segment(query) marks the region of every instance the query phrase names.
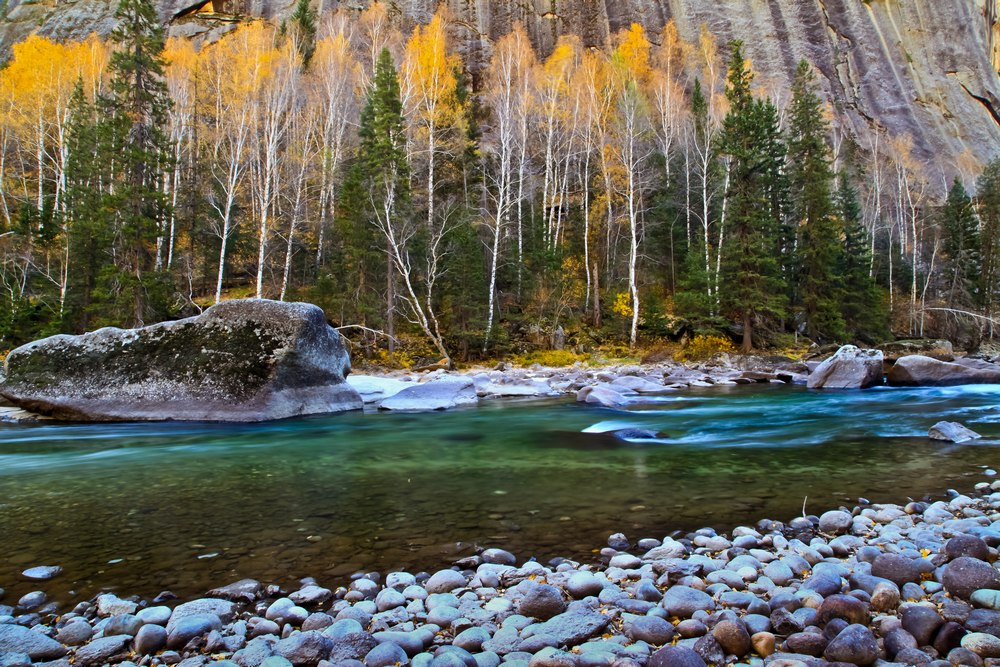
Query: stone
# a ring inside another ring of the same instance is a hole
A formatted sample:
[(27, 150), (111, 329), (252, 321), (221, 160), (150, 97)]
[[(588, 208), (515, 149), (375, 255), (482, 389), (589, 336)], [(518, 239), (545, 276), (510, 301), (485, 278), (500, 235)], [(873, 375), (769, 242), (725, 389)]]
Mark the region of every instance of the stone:
[(776, 645), (776, 636), (770, 632), (763, 631), (755, 633), (751, 637), (751, 643), (754, 651), (763, 658), (767, 658), (774, 653)]
[(173, 611), (169, 607), (163, 606), (155, 606), (139, 610), (135, 616), (145, 624), (152, 624), (165, 626), (169, 621)]
[(515, 555), (506, 550), (495, 548), (490, 548), (484, 550), (480, 555), (484, 563), (492, 564), (507, 565), (512, 566), (516, 564), (517, 560)]
[(275, 644), (273, 650), (275, 655), (283, 657), (295, 665), (313, 665), (330, 657), (333, 641), (322, 633), (318, 631), (307, 631), (297, 633), (279, 641)]
[(58, 575), (64, 570), (59, 566), (37, 566), (25, 570), (21, 573), (23, 578), (33, 581), (47, 581), (52, 579)]
[(139, 629), (134, 641), (135, 649), (139, 654), (151, 655), (165, 648), (167, 641), (167, 633), (164, 627), (152, 624), (148, 624)]
[(26, 654), (34, 661), (55, 660), (63, 657), (67, 652), (66, 648), (56, 641), (40, 633), (25, 627), (10, 623), (0, 624), (0, 654), (9, 652)]
[(174, 649), (181, 649), (192, 639), (206, 634), (213, 630), (219, 630), (222, 626), (222, 622), (216, 614), (194, 614), (184, 616), (176, 620), (172, 618), (166, 630), (168, 635), (167, 642), (168, 647)]
[(1000, 638), (989, 634), (976, 632), (965, 635), (960, 642), (962, 647), (972, 651), (977, 655), (983, 658), (1000, 658)]
[(874, 588), (871, 594), (871, 608), (878, 612), (888, 612), (896, 609), (900, 602), (900, 591), (898, 586), (891, 582), (879, 582)]
[(574, 646), (581, 643), (603, 631), (612, 620), (609, 616), (595, 612), (571, 610), (552, 618), (545, 622), (532, 626), (533, 636), (548, 635), (554, 639), (557, 645)]
[(716, 604), (712, 597), (706, 593), (693, 588), (678, 585), (672, 587), (665, 592), (660, 604), (669, 615), (684, 618), (690, 618), (697, 611), (712, 611), (716, 610)]
[(604, 587), (604, 582), (590, 572), (583, 571), (573, 572), (566, 584), (566, 589), (574, 598), (579, 599), (590, 596), (598, 596)]
[(911, 604), (903, 608), (900, 615), (903, 628), (913, 636), (919, 646), (929, 645), (936, 632), (945, 622), (935, 609), (916, 604)]
[(404, 389), (414, 386), (414, 382), (385, 377), (358, 375), (352, 374), (345, 379), (360, 395), (365, 404), (376, 403), (395, 395)]
[(364, 660), (366, 667), (390, 667), (394, 665), (406, 664), (409, 660), (405, 652), (397, 645), (391, 642), (384, 642), (371, 649), (365, 656)]
[(453, 570), (442, 570), (432, 575), (424, 584), (424, 588), (431, 594), (440, 593), (447, 593), (457, 588), (464, 587), (467, 583), (465, 576), (460, 572)]
[(858, 665), (871, 665), (878, 657), (878, 646), (874, 635), (865, 625), (854, 624), (848, 626), (829, 643), (824, 652), (824, 657), (831, 662), (843, 662)]
[(973, 609), (968, 615), (964, 621), (965, 627), (972, 632), (981, 632), (994, 635), (1000, 637), (1000, 612), (989, 609)]
[(89, 624), (84, 620), (80, 619), (69, 622), (58, 631), (55, 638), (60, 643), (66, 646), (78, 646), (88, 641), (94, 634), (93, 630)]
[(524, 596), (517, 605), (518, 613), (531, 617), (546, 620), (564, 612), (566, 608), (566, 603), (559, 588), (546, 584), (540, 584), (531, 588)]
[(243, 602), (250, 603), (255, 601), (258, 597), (262, 589), (262, 585), (259, 581), (252, 579), (244, 579), (209, 591), (208, 596), (215, 598), (219, 598), (235, 602)]
[(464, 377), (447, 377), (408, 387), (381, 402), (379, 408), (385, 410), (415, 412), (443, 410), (478, 403), (478, 398), (474, 381)]
[(882, 384), (883, 374), (883, 353), (878, 350), (863, 350), (851, 345), (847, 345), (842, 347), (831, 357), (820, 364), (808, 377), (807, 386), (811, 389), (862, 389)]
[(727, 654), (734, 655), (741, 658), (749, 653), (752, 647), (751, 638), (743, 624), (735, 621), (725, 620), (716, 624), (712, 630), (712, 635)]
[(123, 614), (135, 614), (138, 606), (135, 602), (124, 600), (113, 594), (104, 594), (97, 597), (97, 611), (100, 616), (113, 616)]
[(699, 654), (690, 648), (679, 646), (670, 646), (659, 649), (649, 657), (648, 667), (707, 667), (706, 663)]
[(636, 616), (626, 620), (623, 627), (625, 634), (634, 641), (644, 641), (651, 645), (660, 646), (667, 644), (673, 639), (675, 632), (674, 626), (666, 620), (656, 616)]
[(974, 431), (957, 422), (940, 421), (933, 425), (928, 432), (928, 437), (934, 440), (938, 440), (959, 443), (983, 437)]
[(490, 640), (491, 636), (488, 630), (482, 627), (475, 626), (467, 629), (456, 635), (452, 643), (453, 645), (471, 652), (476, 652), (481, 651), (484, 643)]
[(84, 665), (99, 665), (107, 662), (113, 657), (123, 652), (132, 639), (130, 635), (114, 635), (96, 639), (76, 650), (75, 655), (75, 664)]
[(825, 636), (817, 632), (800, 632), (788, 636), (785, 642), (785, 649), (790, 652), (817, 657), (821, 656), (828, 645), (830, 640)]
[(624, 396), (613, 388), (606, 386), (588, 386), (580, 389), (576, 396), (577, 403), (578, 402), (606, 407), (620, 407), (628, 402)]
[(966, 556), (984, 561), (990, 560), (990, 553), (989, 548), (985, 541), (981, 538), (970, 534), (960, 533), (946, 541), (943, 548), (943, 552), (951, 560), (962, 556)]
[(974, 558), (963, 556), (951, 561), (944, 566), (941, 581), (947, 591), (953, 595), (967, 599), (978, 589), (1000, 589), (1000, 573), (990, 564)]
[(899, 554), (891, 553), (883, 553), (876, 557), (871, 568), (871, 575), (891, 581), (900, 587), (907, 583), (920, 581), (920, 572), (915, 565), (913, 560)]
[(893, 363), (903, 356), (918, 354), (943, 361), (954, 361), (954, 347), (950, 341), (943, 339), (915, 339), (913, 340), (899, 340), (878, 345), (878, 349), (882, 350), (887, 362)]
[(952, 621), (948, 621), (939, 628), (931, 644), (940, 655), (947, 655), (950, 650), (960, 646), (961, 640), (968, 632), (959, 624)]
[(80, 421), (194, 420), (225, 421), (257, 421), (362, 408), (361, 397), (344, 380), (350, 369), (350, 359), (340, 336), (317, 306), (257, 299), (223, 301), (195, 317), (129, 330), (106, 328), (78, 336), (56, 335), (14, 349), (5, 360), (6, 378), (0, 386), (0, 395), (19, 407), (61, 419)]
[(895, 386), (951, 386), (969, 384), (993, 384), (1000, 383), (1000, 368), (978, 368), (956, 363), (937, 360), (923, 355), (910, 355), (899, 358), (887, 375), (888, 384)]
[(820, 531), (831, 534), (841, 534), (847, 532), (850, 528), (853, 522), (853, 517), (847, 512), (840, 510), (832, 510), (824, 513), (820, 516), (819, 523), (819, 527)]
[(378, 643), (373, 636), (366, 632), (350, 632), (336, 637), (331, 637), (331, 648), (329, 661), (335, 664), (350, 660), (362, 660)]
[(869, 620), (869, 605), (854, 597), (847, 595), (834, 594), (824, 599), (817, 610), (817, 621), (821, 626), (836, 618), (844, 619), (848, 624), (867, 624)]
[(976, 606), (994, 610), (1000, 610), (1000, 590), (990, 589), (981, 589), (973, 592), (970, 597), (970, 601)]
[(104, 636), (113, 635), (120, 635), (124, 634), (134, 637), (138, 630), (143, 626), (143, 622), (135, 615), (131, 614), (122, 614), (109, 619), (103, 629)]

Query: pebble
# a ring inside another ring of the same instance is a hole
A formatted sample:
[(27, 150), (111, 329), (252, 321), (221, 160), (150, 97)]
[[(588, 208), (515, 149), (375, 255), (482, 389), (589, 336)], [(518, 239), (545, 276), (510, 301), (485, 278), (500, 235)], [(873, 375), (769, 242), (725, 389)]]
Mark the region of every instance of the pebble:
[(59, 566), (37, 566), (25, 570), (21, 573), (24, 578), (33, 581), (47, 581), (53, 579), (63, 571), (63, 568)]

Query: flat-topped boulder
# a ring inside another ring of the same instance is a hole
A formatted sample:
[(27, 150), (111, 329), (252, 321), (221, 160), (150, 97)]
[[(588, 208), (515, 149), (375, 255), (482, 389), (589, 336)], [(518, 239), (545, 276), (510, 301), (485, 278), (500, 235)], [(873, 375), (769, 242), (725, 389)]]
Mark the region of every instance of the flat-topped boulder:
[(309, 304), (249, 299), (223, 302), (194, 317), (130, 330), (107, 328), (80, 335), (56, 335), (12, 350), (5, 362), (6, 379), (0, 386), (0, 395), (20, 408), (59, 419), (81, 421), (200, 420), (250, 422), (359, 409), (363, 403), (357, 391), (344, 381), (350, 370), (350, 357), (338, 332), (329, 325), (321, 308)]
[(899, 358), (887, 374), (887, 383), (896, 386), (951, 386), (967, 384), (1000, 384), (1000, 366), (986, 362), (977, 362), (973, 361), (958, 363), (942, 361), (924, 355), (910, 355)]

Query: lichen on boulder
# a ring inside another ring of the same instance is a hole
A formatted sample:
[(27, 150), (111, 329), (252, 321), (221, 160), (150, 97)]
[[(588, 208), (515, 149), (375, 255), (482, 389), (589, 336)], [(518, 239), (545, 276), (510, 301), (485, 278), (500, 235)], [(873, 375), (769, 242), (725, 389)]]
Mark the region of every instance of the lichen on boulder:
[(56, 335), (12, 350), (5, 361), (5, 379), (0, 385), (0, 395), (21, 408), (60, 419), (78, 421), (197, 420), (251, 422), (362, 408), (361, 396), (344, 380), (350, 370), (350, 358), (339, 333), (329, 325), (321, 308), (308, 304), (247, 299), (223, 302), (194, 317), (131, 330), (107, 328), (76, 336)]

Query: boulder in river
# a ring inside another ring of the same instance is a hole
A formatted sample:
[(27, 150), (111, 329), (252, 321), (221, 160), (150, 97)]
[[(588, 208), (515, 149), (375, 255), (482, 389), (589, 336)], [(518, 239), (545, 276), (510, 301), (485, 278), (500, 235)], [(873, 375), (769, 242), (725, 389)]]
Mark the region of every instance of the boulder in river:
[(914, 339), (910, 340), (899, 340), (879, 345), (878, 349), (883, 352), (886, 361), (893, 362), (904, 356), (917, 355), (927, 356), (936, 359), (949, 362), (954, 360), (954, 349), (952, 343), (945, 339)]
[(908, 355), (900, 358), (887, 374), (887, 383), (894, 386), (951, 386), (967, 384), (989, 384), (1000, 383), (1000, 367), (992, 364), (985, 366), (947, 362), (920, 355)]
[(808, 377), (808, 387), (812, 389), (862, 389), (882, 384), (883, 370), (883, 353), (879, 350), (860, 349), (850, 344), (840, 348), (834, 356), (822, 362)]
[(463, 377), (447, 377), (408, 387), (382, 401), (379, 408), (387, 410), (415, 412), (441, 410), (467, 405), (472, 405), (478, 402), (478, 398), (473, 380)]
[(362, 402), (356, 390), (344, 382), (350, 370), (350, 358), (339, 333), (329, 325), (321, 308), (309, 304), (247, 299), (223, 302), (194, 317), (131, 330), (108, 328), (77, 336), (59, 335), (33, 342), (12, 351), (5, 362), (6, 379), (0, 386), (0, 395), (25, 409), (65, 420), (86, 421), (191, 420), (251, 422), (362, 408)]
[(947, 441), (959, 443), (983, 437), (981, 435), (957, 422), (951, 422), (941, 421), (932, 426), (928, 434), (931, 439)]

